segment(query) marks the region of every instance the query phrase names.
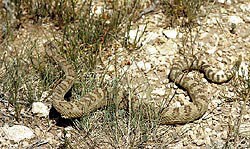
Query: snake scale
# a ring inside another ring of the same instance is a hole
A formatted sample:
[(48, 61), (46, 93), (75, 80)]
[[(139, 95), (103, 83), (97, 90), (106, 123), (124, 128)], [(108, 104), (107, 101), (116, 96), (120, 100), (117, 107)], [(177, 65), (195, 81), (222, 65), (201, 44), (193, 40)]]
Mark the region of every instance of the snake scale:
[[(232, 68), (223, 74), (218, 74), (206, 61), (198, 57), (194, 56), (192, 57), (188, 57), (182, 60), (179, 60), (174, 63), (172, 67), (169, 75), (169, 79), (179, 86), (186, 90), (192, 101), (191, 104), (185, 105), (181, 107), (172, 108), (171, 106), (166, 108), (162, 109), (160, 115), (160, 124), (183, 124), (194, 121), (204, 115), (208, 108), (208, 103), (207, 94), (204, 90), (204, 86), (195, 81), (187, 75), (186, 71), (197, 70), (204, 73), (207, 79), (215, 83), (223, 83), (228, 81), (232, 79), (235, 75), (239, 68), (241, 61), (241, 57), (237, 60)], [(50, 97), (51, 98), (53, 107), (60, 113), (63, 118), (77, 118), (86, 115), (95, 110), (102, 107), (106, 106), (108, 102), (107, 103), (106, 95), (105, 91), (99, 88), (87, 94), (80, 99), (68, 102), (69, 101), (64, 100), (64, 96), (69, 90), (72, 86), (74, 82), (76, 76), (75, 71), (72, 65), (68, 63), (64, 57), (59, 54), (56, 46), (51, 42), (46, 42), (44, 45), (47, 55), (53, 59), (61, 68), (65, 72), (65, 77), (56, 87)]]

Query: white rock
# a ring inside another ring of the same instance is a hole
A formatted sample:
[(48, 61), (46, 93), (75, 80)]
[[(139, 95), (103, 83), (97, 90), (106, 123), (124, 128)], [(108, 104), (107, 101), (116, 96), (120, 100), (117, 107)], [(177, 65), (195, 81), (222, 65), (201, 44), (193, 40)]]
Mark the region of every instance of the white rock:
[(250, 12), (250, 4), (241, 4), (240, 7), (241, 10), (244, 11)]
[(44, 101), (49, 95), (49, 91), (44, 91), (41, 96), (40, 101)]
[(146, 63), (142, 61), (141, 61), (137, 63), (138, 68), (146, 72), (148, 72), (151, 68), (151, 64), (150, 63)]
[(241, 23), (244, 23), (243, 19), (242, 19), (238, 16), (229, 16), (229, 20), (227, 20), (231, 23), (237, 24)]
[(229, 98), (233, 98), (236, 97), (235, 93), (230, 91), (227, 93), (227, 97)]
[(142, 45), (145, 45), (151, 41), (152, 41), (159, 37), (159, 34), (153, 32), (149, 32), (146, 36), (144, 40), (142, 41)]
[(168, 78), (168, 74), (169, 75), (171, 70), (167, 67), (164, 66), (164, 67), (166, 74), (166, 78)]
[(167, 38), (169, 38), (173, 39), (177, 37), (178, 31), (177, 33), (176, 29), (173, 29), (169, 30), (164, 30), (163, 33)]
[[(112, 80), (112, 77), (109, 75), (105, 75), (104, 78), (104, 80)], [(125, 73), (122, 71), (124, 69), (120, 69), (119, 73), (120, 72), (121, 72)], [(125, 72), (126, 72), (126, 71), (125, 70)]]
[(110, 65), (108, 68), (108, 72), (114, 72), (115, 70), (115, 66), (114, 65)]
[(225, 3), (225, 0), (216, 0), (220, 3)]
[(209, 37), (211, 35), (207, 32), (202, 32), (200, 35), (200, 39), (204, 39)]
[(153, 94), (155, 94), (161, 96), (165, 95), (165, 93), (166, 89), (162, 88), (157, 88), (153, 90), (152, 93)]
[(207, 133), (211, 133), (212, 129), (207, 127), (205, 129), (206, 134)]
[(206, 51), (208, 54), (214, 54), (217, 48), (215, 47), (211, 47), (210, 49)]
[(246, 23), (250, 23), (250, 17), (249, 16), (245, 16), (244, 20), (245, 22)]
[(222, 63), (223, 59), (222, 57), (218, 57), (217, 59), (220, 63), (221, 61)]
[(195, 144), (199, 146), (203, 145), (204, 143), (205, 145), (205, 140), (201, 139), (197, 139), (199, 140), (195, 140)]
[(22, 143), (22, 147), (26, 147), (24, 148), (28, 147), (26, 148), (30, 147), (30, 143), (27, 141), (23, 141)]
[[(128, 33), (128, 35), (125, 36), (129, 38), (129, 42), (132, 43), (136, 40), (136, 36), (138, 38), (139, 35), (140, 35), (138, 30), (130, 30), (130, 32)], [(138, 34), (139, 34), (139, 35)]]
[(155, 47), (156, 46), (149, 45), (145, 47), (146, 50), (149, 55), (152, 55), (157, 54), (158, 51), (157, 50)]
[(172, 105), (173, 107), (178, 108), (182, 106), (180, 101), (175, 101)]
[(220, 3), (227, 4), (228, 5), (232, 4), (232, 1), (230, 0), (216, 0)]
[(210, 102), (214, 105), (212, 106), (218, 107), (221, 103), (222, 105), (222, 101), (218, 99), (215, 99)]
[(214, 17), (210, 17), (212, 18), (207, 19), (206, 23), (209, 25), (215, 24), (219, 21)]
[(227, 0), (226, 3), (227, 5), (231, 5), (232, 3), (232, 1), (231, 0)]
[(175, 42), (171, 40), (167, 40), (165, 43), (157, 47), (157, 48), (161, 55), (165, 55), (169, 56), (170, 55), (174, 55), (176, 52), (178, 48), (178, 46)]
[(25, 139), (30, 139), (34, 137), (35, 136), (32, 130), (29, 128), (25, 126), (21, 125), (15, 125), (11, 127), (8, 126), (0, 127), (4, 133), (2, 134), (7, 136), (5, 137), (9, 140), (13, 140), (14, 142), (18, 142)]
[[(250, 114), (247, 114), (242, 117), (245, 119), (249, 119), (250, 121)], [(248, 109), (249, 109), (249, 108), (248, 107)]]
[[(139, 38), (140, 36), (141, 38), (143, 34), (146, 26), (144, 25), (139, 26), (139, 29), (134, 30), (130, 30), (128, 34), (126, 34), (126, 37), (129, 38), (129, 42), (132, 43), (136, 42)], [(144, 41), (143, 44), (144, 44), (150, 41), (152, 37), (150, 35), (152, 34), (149, 34), (147, 38), (144, 40), (148, 40), (146, 41)], [(142, 44), (142, 41), (139, 42), (141, 43), (137, 43), (140, 45)]]
[(218, 54), (221, 58), (223, 53), (221, 50), (218, 50)]
[(49, 109), (48, 108), (44, 103), (40, 102), (34, 102), (32, 105), (32, 113), (36, 114), (41, 117), (47, 117), (49, 114)]
[(92, 10), (95, 14), (100, 15), (103, 13), (103, 6), (97, 6), (92, 8), (94, 9)]

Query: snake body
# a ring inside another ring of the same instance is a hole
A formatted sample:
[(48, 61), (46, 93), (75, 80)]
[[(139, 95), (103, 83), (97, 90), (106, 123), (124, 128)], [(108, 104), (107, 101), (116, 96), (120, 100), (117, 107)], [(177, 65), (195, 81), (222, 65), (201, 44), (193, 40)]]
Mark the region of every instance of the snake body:
[(66, 59), (59, 54), (55, 45), (51, 42), (47, 42), (44, 44), (46, 52), (49, 57), (52, 57), (65, 73), (65, 78), (57, 85), (52, 94), (50, 97), (51, 98), (53, 107), (65, 118), (77, 118), (89, 113), (99, 108), (103, 107), (107, 105), (107, 101), (105, 97), (105, 92), (101, 89), (99, 88), (87, 94), (83, 97), (81, 99), (69, 102), (63, 99), (65, 95), (73, 85), (75, 78), (75, 71), (72, 65), (68, 63)]
[[(233, 67), (224, 74), (219, 74), (213, 70), (211, 66), (204, 60), (201, 58), (195, 57), (188, 57), (183, 60), (179, 60), (174, 63), (172, 67), (169, 75), (169, 79), (187, 91), (192, 101), (192, 103), (188, 105), (184, 105), (183, 107), (178, 107), (174, 108), (170, 107), (162, 109), (160, 115), (160, 124), (183, 124), (194, 121), (204, 115), (208, 108), (208, 104), (207, 93), (204, 92), (204, 87), (187, 75), (186, 71), (195, 70), (201, 71), (205, 74), (206, 78), (212, 82), (219, 83), (223, 83), (228, 81), (232, 79), (238, 69), (241, 62), (241, 58), (237, 61)], [(58, 53), (56, 46), (52, 42), (48, 42), (44, 44), (46, 52), (49, 57), (52, 57), (65, 73), (65, 77), (56, 87), (50, 97), (51, 98), (53, 107), (65, 118), (77, 118), (87, 114), (97, 109), (102, 107), (107, 106), (107, 102), (106, 95), (105, 91), (99, 88), (87, 94), (78, 100), (67, 102), (69, 101), (64, 100), (65, 95), (73, 85), (76, 76), (75, 71), (72, 65), (68, 63), (66, 59)]]
[(174, 63), (172, 67), (169, 75), (169, 79), (179, 86), (185, 89), (188, 93), (192, 101), (192, 104), (186, 105), (182, 107), (175, 108), (171, 108), (163, 109), (161, 116), (162, 117), (161, 124), (182, 124), (193, 121), (199, 118), (204, 115), (208, 108), (208, 104), (209, 102), (207, 98), (208, 94), (203, 88), (207, 88), (196, 81), (195, 81), (185, 73), (186, 71), (197, 70), (204, 73), (207, 79), (211, 82), (219, 84), (227, 82), (231, 80), (235, 75), (239, 68), (241, 61), (241, 57), (237, 60), (232, 68), (223, 74), (218, 73), (218, 71), (214, 71), (213, 67), (207, 63), (207, 61), (199, 57), (194, 56), (192, 57), (187, 57), (183, 60), (179, 60)]

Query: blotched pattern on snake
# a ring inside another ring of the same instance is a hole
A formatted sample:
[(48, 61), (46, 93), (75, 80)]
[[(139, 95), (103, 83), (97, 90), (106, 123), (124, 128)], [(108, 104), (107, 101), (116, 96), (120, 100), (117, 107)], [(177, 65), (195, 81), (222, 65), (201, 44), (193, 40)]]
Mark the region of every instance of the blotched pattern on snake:
[[(161, 110), (160, 117), (160, 124), (183, 124), (194, 121), (204, 115), (208, 108), (208, 101), (206, 93), (204, 91), (204, 87), (196, 81), (187, 75), (186, 71), (197, 70), (204, 73), (207, 79), (215, 83), (223, 83), (228, 81), (232, 79), (235, 75), (239, 68), (241, 61), (241, 57), (237, 60), (232, 68), (223, 74), (218, 74), (217, 71), (214, 71), (212, 66), (207, 63), (206, 60), (199, 57), (194, 56), (192, 57), (188, 57), (182, 60), (178, 60), (173, 64), (169, 75), (169, 79), (179, 86), (186, 90), (192, 101), (191, 104), (180, 107), (174, 108), (170, 106)], [(72, 86), (74, 82), (76, 76), (75, 71), (72, 65), (66, 61), (66, 59), (58, 53), (57, 47), (51, 42), (47, 42), (44, 44), (47, 55), (53, 59), (61, 68), (65, 72), (65, 77), (56, 87), (50, 97), (51, 98), (53, 107), (65, 118), (77, 118), (87, 114), (97, 109), (102, 107), (107, 106), (106, 91), (99, 88), (85, 95), (85, 96), (78, 100), (67, 102), (69, 101), (64, 100), (64, 96), (69, 90)]]

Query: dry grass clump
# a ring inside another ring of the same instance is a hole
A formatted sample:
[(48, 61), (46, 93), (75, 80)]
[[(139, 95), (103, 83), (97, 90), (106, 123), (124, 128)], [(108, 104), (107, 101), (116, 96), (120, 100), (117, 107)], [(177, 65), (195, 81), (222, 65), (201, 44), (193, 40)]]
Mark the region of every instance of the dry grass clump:
[(163, 13), (167, 16), (165, 17), (170, 18), (170, 26), (176, 26), (187, 27), (189, 28), (194, 26), (197, 25), (197, 20), (200, 16), (201, 9), (200, 11), (200, 9), (201, 7), (206, 5), (207, 3), (207, 1), (201, 0), (162, 0), (161, 2), (161, 6)]

